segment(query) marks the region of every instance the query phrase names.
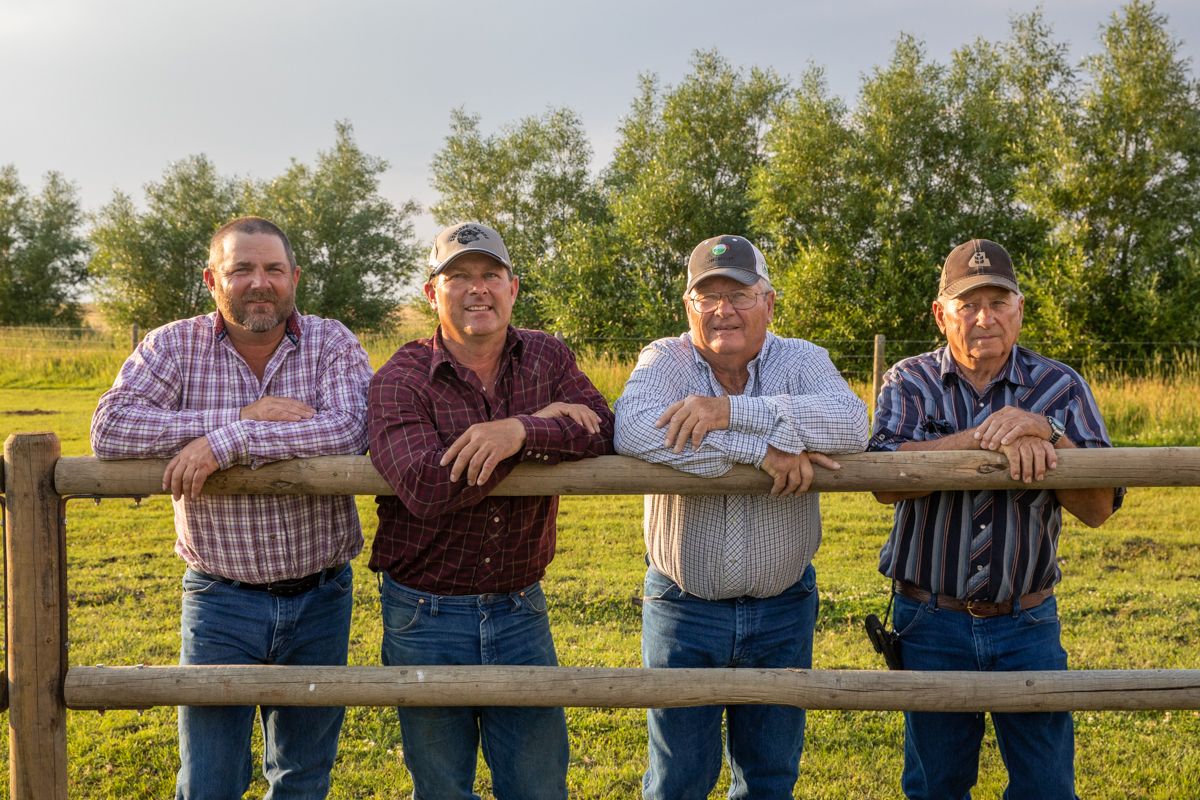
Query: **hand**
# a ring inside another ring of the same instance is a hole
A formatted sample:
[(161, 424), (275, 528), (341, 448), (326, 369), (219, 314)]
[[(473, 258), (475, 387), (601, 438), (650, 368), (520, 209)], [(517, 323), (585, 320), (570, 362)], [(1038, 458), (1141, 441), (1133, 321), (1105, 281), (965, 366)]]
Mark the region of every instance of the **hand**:
[(1010, 473), (1013, 480), (1022, 480), (1026, 483), (1030, 483), (1034, 480), (1043, 480), (1047, 469), (1057, 469), (1057, 454), (1053, 445), (1038, 436), (1024, 436), (1000, 447), (1000, 451), (1008, 457), (1010, 464)]
[(473, 486), (488, 480), (497, 464), (505, 459), (518, 453), (524, 445), (526, 438), (525, 426), (517, 419), (512, 418), (490, 422), (474, 424), (453, 443), (441, 459), (440, 467), (452, 463), (450, 481), (457, 481), (465, 472), (468, 485)]
[(240, 409), (240, 419), (244, 420), (267, 421), (298, 421), (310, 419), (316, 414), (315, 409), (298, 400), (282, 397), (266, 396)]
[(665, 447), (673, 447), (673, 453), (681, 453), (690, 435), (692, 442), (692, 449), (697, 450), (707, 432), (713, 430), (723, 430), (728, 428), (730, 416), (730, 402), (728, 397), (715, 398), (691, 395), (667, 408), (654, 424), (657, 429), (669, 425), (665, 437)]
[(186, 494), (188, 500), (198, 500), (206, 478), (219, 468), (207, 438), (202, 436), (189, 443), (168, 464), (163, 474), (162, 488), (170, 491), (173, 499), (177, 501)]
[(761, 465), (761, 469), (771, 475), (775, 480), (771, 491), (771, 495), (787, 496), (806, 492), (814, 475), (810, 461), (830, 470), (839, 470), (841, 465), (824, 454), (803, 452), (796, 454), (790, 454), (768, 445), (768, 452)]
[(993, 450), (1000, 449), (1022, 437), (1033, 436), (1040, 439), (1047, 440), (1053, 435), (1053, 431), (1044, 415), (1040, 415), (1011, 406), (1006, 406), (988, 416), (983, 423), (978, 426), (974, 434), (975, 439), (979, 440), (980, 449)]
[(561, 402), (554, 402), (543, 408), (531, 416), (543, 418), (568, 417), (585, 428), (592, 435), (600, 432), (600, 419), (597, 413), (586, 405)]

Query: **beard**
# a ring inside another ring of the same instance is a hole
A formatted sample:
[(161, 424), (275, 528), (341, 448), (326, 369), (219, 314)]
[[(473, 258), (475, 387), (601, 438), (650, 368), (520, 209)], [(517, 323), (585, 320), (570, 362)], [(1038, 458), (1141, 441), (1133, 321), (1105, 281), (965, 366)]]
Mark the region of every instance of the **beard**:
[[(225, 319), (256, 333), (268, 332), (287, 320), (295, 309), (295, 290), (282, 297), (272, 292), (247, 292), (238, 297), (221, 294), (216, 299), (218, 308)], [(270, 309), (248, 309), (247, 304), (252, 302), (268, 302), (272, 304)]]

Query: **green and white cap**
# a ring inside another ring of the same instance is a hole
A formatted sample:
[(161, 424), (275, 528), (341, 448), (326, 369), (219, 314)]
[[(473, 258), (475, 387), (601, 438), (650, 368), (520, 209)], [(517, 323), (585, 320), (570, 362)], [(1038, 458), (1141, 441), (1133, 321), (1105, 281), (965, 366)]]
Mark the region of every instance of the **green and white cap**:
[(729, 235), (722, 235), (704, 240), (693, 251), (688, 262), (688, 281), (685, 291), (690, 291), (696, 283), (706, 278), (719, 276), (728, 277), (750, 287), (768, 276), (766, 263), (762, 252), (745, 238)]
[(508, 252), (498, 232), (491, 228), (478, 223), (459, 223), (446, 228), (436, 238), (428, 258), (429, 278), (434, 277), (444, 270), (453, 260), (467, 253), (478, 252), (491, 257), (505, 266), (512, 272), (513, 268)]

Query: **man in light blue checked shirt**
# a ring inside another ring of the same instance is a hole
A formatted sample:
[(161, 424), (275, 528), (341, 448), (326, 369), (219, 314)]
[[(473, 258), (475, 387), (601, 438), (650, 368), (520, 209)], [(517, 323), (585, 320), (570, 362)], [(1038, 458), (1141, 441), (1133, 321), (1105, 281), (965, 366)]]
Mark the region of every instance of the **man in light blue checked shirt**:
[[(763, 668), (810, 668), (818, 599), (812, 559), (821, 539), (819, 496), (804, 494), (812, 478), (812, 463), (834, 470), (840, 466), (825, 454), (861, 452), (867, 443), (867, 406), (850, 389), (823, 349), (803, 340), (777, 337), (767, 331), (776, 301), (761, 252), (743, 237), (721, 236), (703, 241), (691, 254), (685, 301), (690, 331), (679, 337), (658, 340), (644, 349), (617, 405), (615, 442), (618, 452), (706, 477), (722, 476), (736, 463), (755, 465), (775, 478), (771, 495), (645, 496), (644, 526), (649, 565), (645, 581), (642, 646), (644, 667)], [(646, 800), (707, 797), (717, 780), (721, 763), (722, 715), (726, 720), (731, 798), (792, 798), (804, 739), (805, 710), (786, 706), (735, 705), (648, 710), (649, 765), (642, 784)]]

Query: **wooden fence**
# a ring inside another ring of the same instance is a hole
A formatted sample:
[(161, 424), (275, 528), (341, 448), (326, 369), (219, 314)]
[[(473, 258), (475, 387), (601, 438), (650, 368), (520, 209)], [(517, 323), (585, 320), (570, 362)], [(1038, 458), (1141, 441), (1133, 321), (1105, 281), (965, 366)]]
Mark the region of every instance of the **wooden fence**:
[[(545, 667), (287, 667), (265, 666), (68, 667), (65, 502), (71, 498), (162, 494), (163, 460), (101, 462), (93, 458), (61, 458), (59, 441), (52, 432), (11, 435), (5, 443), (0, 483), (6, 493), (7, 611), (7, 679), (10, 739), (10, 795), (13, 800), (65, 800), (67, 793), (66, 711), (178, 705), (272, 704), (281, 705), (497, 705), (667, 707), (709, 704), (782, 703), (817, 709), (984, 711), (1200, 709), (1200, 670), (1110, 670), (1006, 673), (724, 669), (688, 670)], [(606, 457), (552, 466), (520, 465), (495, 489), (494, 495), (641, 494), (647, 491), (693, 495), (767, 492), (773, 482), (762, 471), (740, 466), (721, 478), (705, 479), (625, 457)], [(985, 452), (906, 452), (840, 455), (841, 471), (816, 470), (812, 492), (1015, 488), (1004, 456)], [(1200, 447), (1060, 451), (1058, 469), (1048, 473), (1040, 488), (1078, 488), (1120, 486), (1200, 486)], [(252, 470), (240, 467), (211, 475), (203, 491), (214, 494), (392, 494), (366, 457), (327, 457), (274, 463)]]

